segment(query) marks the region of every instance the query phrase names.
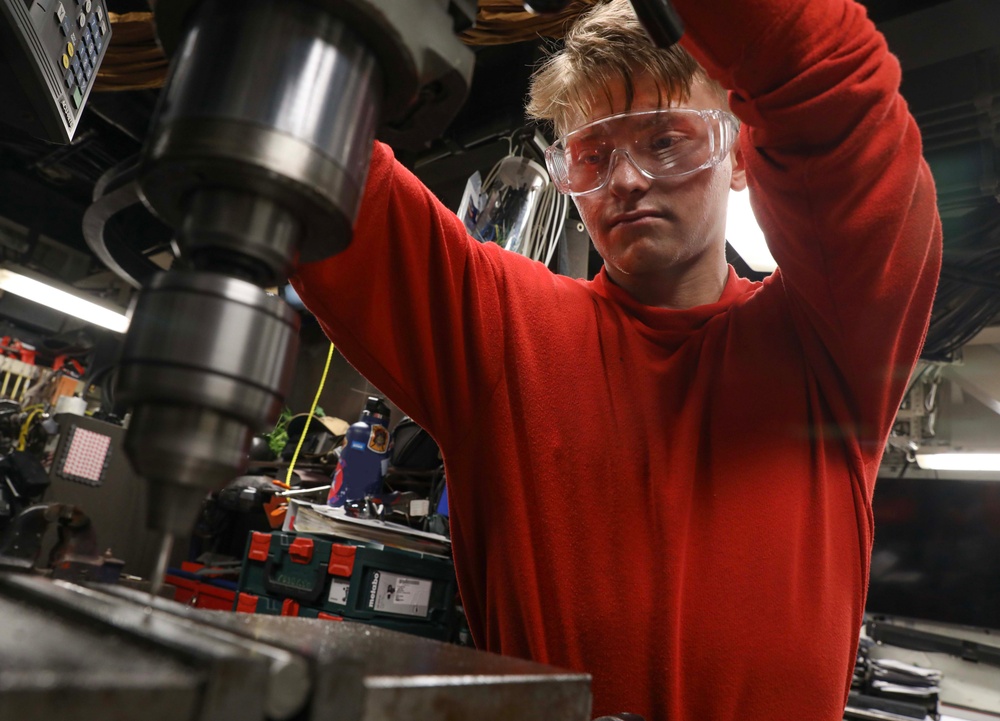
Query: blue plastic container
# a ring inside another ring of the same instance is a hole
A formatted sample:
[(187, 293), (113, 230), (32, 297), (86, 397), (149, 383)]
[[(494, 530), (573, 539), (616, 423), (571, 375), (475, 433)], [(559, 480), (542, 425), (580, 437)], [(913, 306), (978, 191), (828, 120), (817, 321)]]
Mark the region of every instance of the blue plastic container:
[(360, 419), (349, 427), (346, 436), (346, 441), (333, 476), (331, 489), (327, 501), (328, 505), (338, 507), (349, 501), (359, 500), (365, 497), (380, 494), (382, 489), (382, 481), (388, 466), (390, 438), (388, 427), (390, 414), (388, 406), (381, 398), (369, 397)]

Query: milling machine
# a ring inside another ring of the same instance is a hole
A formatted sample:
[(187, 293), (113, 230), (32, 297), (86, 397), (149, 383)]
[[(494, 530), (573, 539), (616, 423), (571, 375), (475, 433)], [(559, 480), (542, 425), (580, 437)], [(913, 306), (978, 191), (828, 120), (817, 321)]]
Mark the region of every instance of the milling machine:
[[(273, 425), (288, 390), (297, 345), (298, 315), (264, 288), (283, 284), (297, 263), (330, 257), (348, 245), (376, 135), (398, 147), (417, 147), (442, 129), (462, 104), (470, 82), (474, 55), (454, 35), (474, 19), (476, 0), (161, 0), (153, 4), (158, 35), (173, 64), (140, 159), (109, 171), (97, 186), (83, 225), (88, 245), (113, 270), (139, 290), (119, 371), (118, 398), (133, 409), (124, 447), (136, 471), (149, 480), (148, 525), (165, 535), (156, 576), (162, 579), (173, 535), (187, 533), (206, 493), (243, 472), (253, 434)], [(590, 716), (589, 677), (350, 623), (208, 613), (121, 588), (88, 588), (72, 583), (0, 573), (0, 609), (19, 622), (0, 625), (0, 717), (43, 719), (56, 712), (85, 720), (105, 717), (110, 703), (122, 719), (342, 719), (475, 718), (485, 721), (525, 718), (582, 721)], [(177, 260), (164, 272), (109, 233), (117, 218), (141, 203), (172, 231)], [(655, 40), (675, 42), (680, 30), (666, 0), (645, 0), (636, 7)]]
[[(470, 80), (474, 56), (455, 36), (455, 28), (471, 22), (475, 9), (473, 2), (366, 0), (243, 0), (175, 0), (153, 4), (158, 34), (173, 65), (139, 164), (110, 174), (84, 221), (88, 242), (108, 264), (140, 289), (119, 372), (118, 398), (133, 409), (125, 446), (135, 470), (150, 481), (149, 526), (165, 534), (153, 588), (163, 576), (172, 534), (187, 533), (206, 493), (242, 472), (253, 435), (274, 424), (288, 389), (297, 343), (298, 317), (285, 303), (262, 289), (285, 283), (296, 263), (321, 259), (340, 251), (349, 243), (376, 132), (397, 144), (416, 144), (433, 136), (462, 105)], [(148, 208), (174, 230), (179, 260), (171, 270), (153, 273), (130, 266), (104, 242), (104, 226), (115, 213), (135, 201), (136, 191)]]

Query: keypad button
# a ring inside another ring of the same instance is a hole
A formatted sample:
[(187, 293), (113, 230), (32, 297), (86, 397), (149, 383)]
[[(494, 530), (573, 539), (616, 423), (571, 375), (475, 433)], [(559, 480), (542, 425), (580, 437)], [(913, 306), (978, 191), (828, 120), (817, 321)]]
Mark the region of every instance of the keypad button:
[(70, 59), (67, 54), (63, 53), (61, 57), (61, 62), (64, 69), (68, 69), (70, 66)]
[(83, 95), (79, 86), (73, 90), (72, 99), (75, 107), (78, 109), (80, 108), (83, 102)]
[(81, 63), (79, 57), (73, 57), (71, 60), (71, 66), (75, 71), (81, 69)]
[(103, 20), (99, 23), (100, 35), (104, 36), (103, 35), (107, 34), (108, 30), (107, 26)]
[(96, 13), (98, 20), (103, 20), (104, 18), (102, 5), (98, 4), (96, 9)]
[(75, 47), (72, 42), (68, 42), (65, 49), (66, 54), (71, 58), (75, 55)]
[(67, 89), (72, 89), (76, 84), (76, 79), (73, 71), (71, 70), (66, 73), (64, 78)]
[(89, 28), (84, 30), (82, 37), (82, 43), (86, 45), (90, 42), (92, 38), (92, 34)]
[(98, 20), (95, 14), (91, 14), (88, 19), (88, 23), (92, 29), (96, 29), (98, 24)]
[(77, 22), (81, 29), (84, 28), (87, 22), (86, 16), (83, 12), (78, 15)]
[(84, 7), (85, 8), (85, 12), (90, 13), (92, 9), (92, 0), (86, 0)]
[(66, 16), (66, 12), (64, 7), (61, 1), (57, 6), (55, 13), (58, 22), (61, 23), (65, 20)]
[(87, 51), (88, 53), (92, 58), (94, 54), (95, 56), (95, 46), (93, 42), (92, 41), (87, 43)]
[(98, 65), (97, 60), (97, 56), (96, 51), (92, 50), (89, 53), (90, 60), (92, 65), (96, 71)]
[(94, 69), (89, 60), (84, 62), (84, 73), (88, 81), (92, 78)]
[(95, 41), (95, 46), (99, 55), (102, 51), (103, 47), (103, 42), (102, 38), (98, 37), (97, 37)]
[(66, 18), (61, 24), (61, 31), (65, 37), (69, 37), (73, 31), (73, 27), (71, 22), (69, 18)]

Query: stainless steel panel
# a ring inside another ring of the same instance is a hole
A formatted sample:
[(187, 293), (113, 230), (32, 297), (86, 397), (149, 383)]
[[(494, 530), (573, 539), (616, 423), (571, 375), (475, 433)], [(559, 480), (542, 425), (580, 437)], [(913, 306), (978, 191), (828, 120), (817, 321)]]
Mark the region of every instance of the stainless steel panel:
[(0, 699), (0, 718), (12, 721), (49, 721), (56, 718), (81, 720), (95, 717), (96, 709), (106, 718), (111, 717), (107, 709), (144, 709), (143, 718), (152, 721), (184, 721), (195, 718), (202, 674), (185, 666), (164, 650), (152, 650), (135, 641), (107, 635), (100, 629), (74, 622), (26, 601), (0, 596)]
[[(0, 574), (0, 610), (6, 623), (0, 625), (0, 718), (43, 719), (42, 712), (57, 709), (61, 717), (70, 712), (74, 721), (107, 721), (111, 707), (116, 721), (152, 720), (247, 721), (262, 718), (302, 721), (585, 721), (590, 718), (589, 676), (370, 627), (357, 623), (200, 611), (124, 588), (89, 589), (34, 577)], [(33, 716), (2, 714), (24, 700), (29, 693)], [(118, 706), (110, 707), (98, 701), (96, 687)], [(8, 675), (8, 670), (22, 668), (31, 673)], [(72, 702), (61, 707), (56, 700), (65, 697)], [(31, 644), (36, 634), (45, 641)]]
[[(315, 660), (320, 678), (332, 678), (328, 670), (343, 666), (348, 658), (363, 666), (364, 703), (361, 721), (386, 721), (398, 719), (493, 721), (585, 721), (590, 718), (591, 705), (588, 675), (429, 640), (356, 623), (209, 612), (212, 623), (240, 629), (251, 638), (303, 651)], [(309, 718), (315, 721), (332, 721), (339, 718), (335, 710), (343, 694), (329, 698), (330, 710), (319, 708)]]

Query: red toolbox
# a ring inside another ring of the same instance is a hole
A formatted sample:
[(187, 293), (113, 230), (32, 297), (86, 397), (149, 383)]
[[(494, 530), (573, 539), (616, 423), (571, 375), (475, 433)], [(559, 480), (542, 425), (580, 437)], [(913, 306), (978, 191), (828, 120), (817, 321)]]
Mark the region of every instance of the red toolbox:
[(214, 610), (232, 610), (237, 594), (237, 585), (230, 581), (201, 577), (196, 574), (204, 566), (194, 563), (184, 562), (180, 569), (170, 567), (164, 581), (175, 588), (174, 600), (180, 603), (198, 608)]

